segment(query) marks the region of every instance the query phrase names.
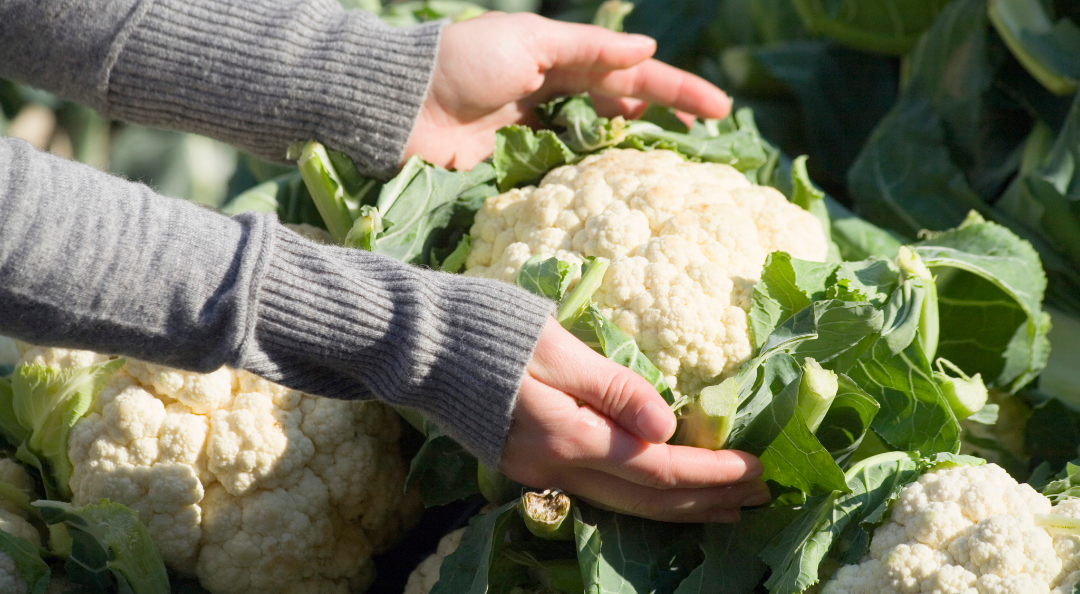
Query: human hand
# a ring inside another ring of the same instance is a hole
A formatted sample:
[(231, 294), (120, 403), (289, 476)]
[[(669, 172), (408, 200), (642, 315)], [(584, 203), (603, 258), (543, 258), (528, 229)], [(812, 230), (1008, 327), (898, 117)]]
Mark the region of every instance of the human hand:
[(722, 91), (700, 78), (650, 58), (656, 49), (655, 41), (645, 36), (616, 33), (599, 27), (558, 22), (527, 13), (509, 14), (489, 13), (480, 17), (449, 25), (443, 31), (430, 89), (405, 149), (405, 158), (417, 154), (438, 165), (467, 170), (493, 152), (495, 131), (508, 124), (532, 121), (534, 106), (557, 95), (591, 92), (600, 115), (635, 115), (648, 102), (662, 104), (702, 117), (723, 118), (730, 112), (731, 101)]
[(606, 508), (633, 515), (674, 522), (732, 522), (738, 520), (741, 505), (761, 505), (769, 500), (768, 489), (759, 478), (763, 470), (758, 459), (748, 454), (732, 450), (717, 451), (664, 444), (676, 429), (676, 418), (661, 396), (640, 376), (592, 351), (550, 317), (523, 378), (501, 464), (501, 471), (514, 480), (538, 488), (560, 488)]

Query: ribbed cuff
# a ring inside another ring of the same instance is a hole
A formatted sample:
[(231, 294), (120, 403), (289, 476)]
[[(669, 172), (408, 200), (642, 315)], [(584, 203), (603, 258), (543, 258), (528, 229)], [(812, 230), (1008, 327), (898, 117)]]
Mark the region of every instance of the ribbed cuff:
[(213, 136), (272, 161), (283, 162), (289, 143), (314, 139), (348, 154), (365, 174), (387, 176), (396, 169), (428, 88), (438, 46), (441, 24), (433, 23), (411, 28), (390, 28), (368, 12), (343, 10), (337, 0), (154, 0), (150, 9), (118, 37), (119, 51), (108, 75), (108, 108), (113, 117)]
[(243, 355), (242, 366), (265, 377), (308, 392), (341, 399), (376, 399), (418, 409), (487, 465), (498, 466), (524, 369), (554, 304), (506, 283), (423, 270), (367, 252), (313, 244), (282, 228), (277, 228), (273, 251), (258, 293), (259, 311), (253, 339)]

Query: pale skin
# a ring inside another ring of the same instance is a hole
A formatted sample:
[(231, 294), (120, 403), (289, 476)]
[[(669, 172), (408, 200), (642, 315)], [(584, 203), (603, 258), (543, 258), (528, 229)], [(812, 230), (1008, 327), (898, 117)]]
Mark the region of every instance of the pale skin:
[[(674, 522), (730, 522), (738, 519), (740, 507), (764, 504), (769, 498), (757, 458), (734, 450), (715, 451), (665, 444), (676, 429), (676, 418), (660, 395), (643, 378), (597, 354), (549, 318), (522, 381), (500, 469), (511, 478), (538, 488), (559, 487), (609, 509)], [(699, 117), (722, 118), (730, 112), (730, 98), (706, 81), (651, 59), (656, 43), (647, 37), (614, 33), (597, 27), (560, 23), (532, 15), (494, 13), (444, 28), (431, 87), (406, 148), (406, 157), (417, 154), (439, 165), (467, 170), (492, 153), (496, 129), (515, 122), (530, 123), (535, 105), (554, 96), (588, 91), (604, 115), (633, 115), (647, 103), (659, 103)]]

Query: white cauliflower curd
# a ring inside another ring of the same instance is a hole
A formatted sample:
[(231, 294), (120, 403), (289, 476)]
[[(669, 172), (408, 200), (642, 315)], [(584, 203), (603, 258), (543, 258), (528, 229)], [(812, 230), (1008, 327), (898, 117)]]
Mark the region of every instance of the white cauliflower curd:
[(447, 556), (456, 551), (467, 528), (461, 528), (443, 536), (438, 543), (436, 552), (427, 557), (410, 573), (403, 594), (428, 594), (439, 580), (441, 564)]
[[(342, 593), (363, 591), (375, 575), (370, 557), (390, 545), (419, 516), (418, 498), (402, 493), (406, 468), (398, 446), (400, 423), (393, 410), (377, 402), (350, 402), (312, 396), (277, 385), (246, 372), (223, 369), (207, 374), (189, 373), (128, 359), (97, 396), (89, 413), (71, 431), (67, 453), (74, 467), (70, 482), (74, 505), (92, 504), (105, 497), (137, 511), (170, 569), (198, 577), (202, 586), (214, 594), (267, 593)], [(92, 353), (21, 345), (22, 363), (59, 366), (88, 365), (109, 359)]]
[(1080, 518), (1080, 500), (1069, 500), (1052, 507), (1050, 500), (1025, 484), (1019, 484), (998, 465), (951, 467), (928, 473), (903, 489), (891, 508), (891, 520), (876, 529), (867, 554), (859, 564), (841, 567), (820, 592), (827, 594), (1069, 594), (1080, 579), (1080, 537), (1046, 530), (1035, 524), (1035, 514), (1053, 513)]
[(536, 253), (577, 263), (590, 256), (611, 259), (610, 267), (594, 299), (604, 315), (636, 340), (643, 352), (658, 366), (676, 393), (693, 393), (735, 371), (752, 353), (747, 318), (753, 286), (759, 280), (766, 255), (778, 249), (803, 260), (823, 261), (828, 253), (827, 241), (819, 221), (771, 187), (753, 185), (735, 168), (721, 164), (687, 162), (672, 151), (611, 150), (550, 171), (538, 186), (516, 189), (488, 199), (476, 216), (465, 274), (513, 281), (523, 264)]

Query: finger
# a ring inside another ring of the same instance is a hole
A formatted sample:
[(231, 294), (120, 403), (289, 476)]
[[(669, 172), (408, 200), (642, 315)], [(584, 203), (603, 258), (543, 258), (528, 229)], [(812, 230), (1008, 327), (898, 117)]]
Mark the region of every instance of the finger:
[[(763, 471), (760, 461), (752, 455), (736, 450), (722, 450), (716, 451), (700, 448), (662, 444), (647, 444), (619, 428), (612, 426), (603, 431), (592, 431), (579, 433), (575, 443), (579, 454), (579, 465), (601, 471), (643, 486), (660, 489), (713, 487), (757, 480)], [(576, 412), (582, 426), (600, 427), (603, 422), (611, 422), (589, 407), (582, 407)], [(585, 418), (591, 415), (598, 418)]]
[(629, 68), (607, 72), (580, 72), (565, 70), (549, 72), (540, 93), (548, 96), (586, 92), (613, 97), (629, 97), (674, 108), (705, 118), (722, 118), (727, 116), (731, 108), (731, 100), (723, 91), (699, 77), (655, 60), (649, 60)]
[(561, 22), (535, 17), (522, 19), (523, 27), (520, 37), (536, 59), (541, 69), (545, 71), (557, 68), (588, 71), (628, 68), (651, 57), (656, 49), (656, 41), (644, 35), (618, 33), (596, 26)]
[(617, 364), (594, 352), (558, 324), (553, 318), (549, 318), (547, 325), (543, 331), (529, 366), (529, 373), (546, 385), (571, 395), (594, 408), (626, 430), (649, 442), (662, 443), (671, 437), (676, 427), (675, 416), (658, 392), (643, 378), (627, 368)]
[(699, 489), (658, 490), (638, 485), (604, 473), (577, 470), (567, 475), (561, 488), (599, 506), (621, 513), (663, 521), (691, 523), (714, 522), (732, 522), (737, 520), (739, 507), (761, 505), (769, 501), (770, 495), (767, 486), (760, 480), (728, 486)]

